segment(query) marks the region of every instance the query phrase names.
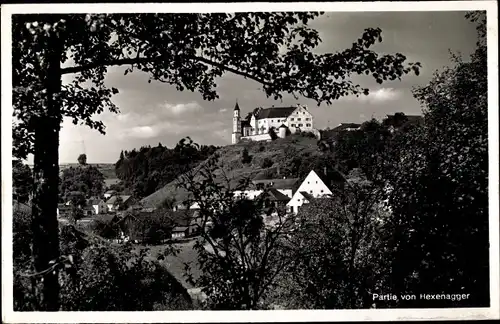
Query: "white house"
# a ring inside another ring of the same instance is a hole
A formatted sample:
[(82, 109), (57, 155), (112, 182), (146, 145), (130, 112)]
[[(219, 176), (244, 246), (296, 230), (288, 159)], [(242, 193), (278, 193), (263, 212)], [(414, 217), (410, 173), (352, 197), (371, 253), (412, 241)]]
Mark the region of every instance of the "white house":
[(329, 195), (332, 195), (332, 192), (314, 170), (311, 170), (309, 174), (301, 184), (295, 193), (290, 201), (288, 202), (287, 207), (291, 209), (297, 215), (299, 207), (305, 203), (309, 203), (313, 198), (317, 198)]
[(87, 204), (93, 208), (94, 210), (94, 214), (104, 214), (108, 212), (108, 206), (103, 199), (92, 198), (87, 201)]
[(254, 189), (249, 189), (242, 191), (238, 190), (234, 192), (235, 197), (240, 197), (244, 196), (248, 199), (253, 200), (263, 192), (264, 186), (270, 189), (274, 189), (289, 198), (292, 198), (294, 191), (297, 187), (296, 183), (297, 184), (299, 179), (295, 178), (271, 179), (261, 179), (255, 178), (252, 182), (255, 187)]
[(238, 144), (242, 139), (246, 139), (256, 141), (271, 140), (269, 133), (270, 128), (275, 130), (277, 136), (282, 138), (286, 136), (288, 129), (292, 134), (298, 131), (306, 131), (315, 133), (319, 137), (319, 132), (314, 127), (314, 118), (305, 105), (299, 105), (288, 107), (275, 107), (265, 108), (259, 107), (253, 110), (246, 118), (242, 120), (240, 114), (240, 108), (237, 102), (233, 112), (233, 123), (232, 144)]

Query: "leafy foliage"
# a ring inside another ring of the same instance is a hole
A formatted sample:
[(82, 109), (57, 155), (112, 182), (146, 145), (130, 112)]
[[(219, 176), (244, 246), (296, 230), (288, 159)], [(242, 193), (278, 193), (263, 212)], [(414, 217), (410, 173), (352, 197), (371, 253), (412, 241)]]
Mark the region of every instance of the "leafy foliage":
[[(468, 63), (456, 57), (454, 66), (437, 73), (427, 86), (415, 89), (414, 95), (424, 106), (425, 124), (399, 138), (394, 151), (396, 161), (387, 172), (388, 183), (394, 188), (388, 198), (394, 212), (393, 226), (396, 233), (392, 266), (396, 291), (417, 292), (431, 292), (453, 291), (459, 293), (470, 293), (470, 299), (459, 304), (465, 306), (485, 306), (489, 304), (488, 181), (487, 76), (485, 72), (487, 67), (485, 35), (485, 15), (481, 13), (472, 13), (467, 16), (477, 21), (479, 36), (478, 47)], [(432, 307), (454, 306), (457, 302), (445, 301), (432, 303), (420, 301), (419, 306)]]
[[(98, 236), (78, 230), (74, 226), (62, 225), (61, 230), (61, 248), (63, 255), (71, 256), (71, 262), (65, 269), (59, 273), (59, 279), (61, 283), (61, 310), (68, 311), (128, 311), (135, 310), (139, 311), (156, 310), (183, 310), (192, 308), (191, 299), (182, 286), (158, 262), (147, 259), (147, 249), (135, 253), (130, 245), (115, 245), (107, 242)], [(30, 233), (30, 218), (28, 213), (16, 213), (14, 217), (14, 305), (16, 311), (34, 311), (40, 308), (40, 297), (38, 293), (39, 288), (32, 274), (32, 262), (30, 258), (30, 242), (24, 239)]]
[[(333, 100), (349, 94), (368, 94), (368, 90), (350, 81), (349, 77), (354, 74), (371, 74), (377, 82), (399, 79), (411, 71), (418, 73), (420, 64), (405, 65), (406, 58), (402, 54), (380, 55), (370, 49), (377, 41), (381, 41), (381, 29), (368, 28), (352, 47), (339, 53), (314, 54), (313, 50), (320, 44), (318, 32), (308, 27), (307, 23), (322, 13), (303, 12), (273, 13), (147, 14), (116, 14), (14, 15), (12, 21), (13, 106), (15, 119), (13, 125), (13, 156), (25, 159), (29, 153), (34, 153), (34, 170), (33, 225), (35, 266), (39, 272), (45, 270), (52, 261), (59, 258), (59, 246), (56, 215), (58, 195), (58, 151), (60, 126), (64, 117), (70, 118), (74, 124), (84, 124), (103, 133), (105, 128), (102, 122), (94, 120), (93, 116), (107, 110), (119, 112), (110, 99), (119, 90), (106, 87), (104, 81), (108, 66), (130, 65), (125, 74), (137, 69), (149, 74), (151, 79), (173, 85), (179, 90), (197, 91), (207, 100), (217, 99), (216, 80), (226, 72), (231, 72), (259, 82), (267, 96), (281, 98), (283, 93), (306, 96), (320, 103), (331, 104)], [(56, 273), (45, 276), (43, 287), (43, 310), (58, 310), (58, 288)], [(75, 75), (72, 81), (62, 85), (62, 77), (65, 73)], [(62, 68), (61, 64), (72, 60), (74, 65)]]
[[(264, 194), (251, 201), (243, 197), (235, 199), (234, 190), (242, 190), (248, 185), (248, 181), (243, 181), (235, 188), (231, 188), (226, 178), (222, 182), (217, 179), (214, 171), (218, 169), (217, 156), (211, 157), (199, 172), (203, 178), (199, 180), (193, 172), (184, 175), (179, 185), (189, 191), (192, 196), (188, 203), (196, 202), (200, 207), (199, 212), (202, 220), (200, 228), (201, 238), (196, 242), (195, 247), (202, 272), (201, 276), (194, 281), (187, 266), (187, 275), (195, 286), (201, 287), (207, 298), (203, 306), (210, 309), (228, 310), (243, 309), (260, 309), (268, 307), (264, 303), (265, 297), (274, 285), (276, 276), (288, 266), (287, 255), (279, 248), (286, 234), (294, 224), (291, 218), (285, 220), (283, 210), (271, 204)], [(272, 217), (276, 218), (274, 226), (267, 226), (266, 222)]]
[(123, 186), (133, 188), (133, 193), (136, 198), (142, 198), (151, 194), (168, 183), (174, 180), (181, 174), (194, 167), (216, 151), (217, 147), (211, 145), (207, 146), (203, 145), (198, 148), (183, 148), (179, 142), (174, 148), (170, 149), (164, 146), (160, 145), (156, 147), (142, 147), (138, 150), (121, 152), (119, 160), (115, 163), (115, 171), (118, 178), (123, 181)]
[(79, 192), (83, 194), (85, 198), (96, 197), (102, 197), (105, 189), (104, 177), (97, 167), (90, 165), (81, 165), (77, 167), (71, 167), (64, 170), (61, 177), (60, 189), (59, 190), (63, 198), (68, 199), (68, 195), (72, 192)]
[(385, 209), (380, 206), (380, 192), (378, 188), (361, 177), (350, 176), (345, 186), (336, 186), (332, 196), (316, 200), (300, 209), (297, 220), (298, 225), (290, 241), (288, 252), (293, 254), (291, 269), (280, 277), (280, 285), (274, 296), (281, 305), (287, 308), (338, 309), (367, 308), (373, 303), (372, 294), (382, 291), (388, 274), (386, 270), (386, 259), (387, 249), (384, 245), (383, 225), (389, 215)]
[(29, 166), (22, 163), (22, 161), (14, 160), (13, 163), (13, 176), (12, 180), (13, 192), (13, 199), (21, 203), (29, 202), (28, 201), (32, 192), (33, 182), (33, 178), (31, 170)]
[(247, 164), (251, 162), (252, 161), (252, 157), (250, 156), (247, 148), (245, 147), (242, 152), (241, 155), (241, 161), (243, 164)]
[(78, 158), (78, 163), (81, 165), (86, 165), (87, 163), (87, 158), (86, 154), (80, 154)]

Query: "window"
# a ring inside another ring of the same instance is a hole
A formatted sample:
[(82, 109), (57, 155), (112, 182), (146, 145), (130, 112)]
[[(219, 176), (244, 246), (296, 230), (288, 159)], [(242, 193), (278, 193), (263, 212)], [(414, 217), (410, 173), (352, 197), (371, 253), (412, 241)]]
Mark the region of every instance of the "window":
[(302, 127), (303, 125), (304, 124), (299, 124), (298, 127)]
[(318, 184), (318, 181), (316, 181), (316, 184)]
[(297, 118), (298, 121), (301, 121), (301, 118)]
[(313, 192), (311, 189), (310, 191), (311, 195)]
[(291, 121), (294, 121), (294, 118), (291, 118)]
[(325, 191), (322, 189), (319, 191), (322, 193)]
[(307, 127), (311, 127), (311, 124), (307, 123), (309, 124), (306, 124)]
[(306, 121), (310, 121), (310, 118), (306, 118)]
[(310, 184), (309, 180), (308, 183), (309, 184)]
[(291, 127), (295, 127), (295, 124), (291, 124)]

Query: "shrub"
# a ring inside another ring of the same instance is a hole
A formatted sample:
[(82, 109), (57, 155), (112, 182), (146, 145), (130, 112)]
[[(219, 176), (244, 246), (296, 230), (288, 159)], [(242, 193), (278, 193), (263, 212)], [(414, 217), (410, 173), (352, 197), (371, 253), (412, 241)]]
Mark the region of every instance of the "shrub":
[(275, 140), (279, 138), (278, 137), (274, 128), (270, 128), (268, 132), (269, 136), (270, 134), (271, 140)]
[(251, 162), (252, 158), (249, 154), (249, 153), (247, 148), (244, 148), (242, 152), (241, 159), (242, 163), (247, 164)]
[(274, 162), (269, 158), (264, 158), (264, 159), (261, 164), (261, 168), (266, 169), (264, 168), (268, 168), (272, 166), (273, 166)]

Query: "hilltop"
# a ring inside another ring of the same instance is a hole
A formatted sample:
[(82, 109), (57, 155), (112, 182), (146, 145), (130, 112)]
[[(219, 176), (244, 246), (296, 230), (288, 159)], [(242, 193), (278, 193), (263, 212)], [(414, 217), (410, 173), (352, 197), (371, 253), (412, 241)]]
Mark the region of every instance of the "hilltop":
[[(269, 142), (243, 142), (233, 145), (228, 145), (217, 150), (222, 168), (215, 174), (219, 176), (224, 172), (231, 181), (232, 186), (236, 185), (240, 179), (247, 177), (253, 178), (260, 173), (265, 173), (269, 176), (282, 176), (303, 178), (310, 170), (315, 165), (324, 161), (324, 154), (318, 150), (317, 139), (309, 137), (305, 135), (293, 135), (289, 137)], [(167, 199), (180, 203), (188, 198), (188, 193), (177, 186), (179, 177), (152, 194), (142, 199), (141, 202), (145, 207), (156, 207), (162, 204)], [(251, 162), (244, 164), (242, 161), (242, 150), (247, 149), (251, 158)], [(204, 163), (201, 163), (198, 168), (202, 167)]]

